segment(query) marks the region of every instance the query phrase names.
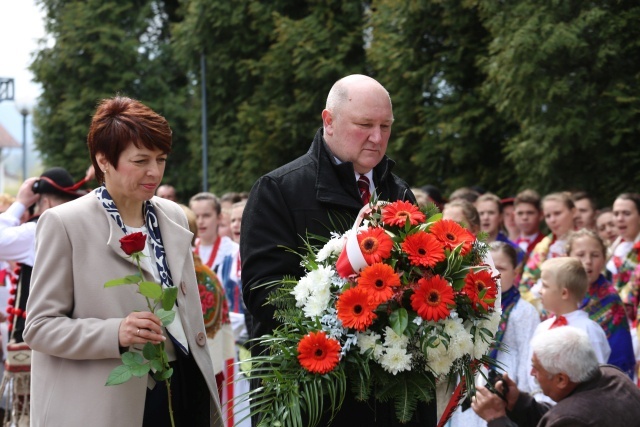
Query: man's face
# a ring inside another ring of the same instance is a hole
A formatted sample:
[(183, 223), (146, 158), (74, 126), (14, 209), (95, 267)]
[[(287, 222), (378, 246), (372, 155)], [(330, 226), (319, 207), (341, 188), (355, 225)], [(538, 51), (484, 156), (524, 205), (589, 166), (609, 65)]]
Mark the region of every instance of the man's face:
[(574, 219), (575, 223), (576, 229), (587, 228), (592, 230), (595, 229), (595, 210), (593, 209), (589, 200), (585, 198), (586, 199), (581, 199), (574, 202), (576, 209), (576, 215)]
[(517, 227), (523, 235), (528, 236), (532, 235), (538, 232), (541, 219), (542, 218), (541, 213), (533, 204), (527, 203), (520, 203), (515, 206), (515, 223)]
[(359, 82), (352, 84), (349, 90), (349, 100), (344, 101), (335, 111), (323, 110), (323, 117), (325, 132), (325, 139), (334, 155), (344, 162), (352, 162), (357, 173), (364, 174), (374, 168), (382, 159), (386, 151), (393, 121), (393, 114), (391, 104), (387, 93), (380, 87), (369, 82)]
[(531, 374), (537, 381), (541, 389), (544, 394), (552, 399), (557, 402), (559, 398), (559, 393), (555, 386), (555, 380), (557, 374), (551, 374), (542, 366), (534, 352), (532, 359), (532, 365)]
[(167, 199), (172, 201), (177, 202), (177, 199), (174, 187), (166, 185), (161, 185), (157, 190), (156, 195), (159, 197)]

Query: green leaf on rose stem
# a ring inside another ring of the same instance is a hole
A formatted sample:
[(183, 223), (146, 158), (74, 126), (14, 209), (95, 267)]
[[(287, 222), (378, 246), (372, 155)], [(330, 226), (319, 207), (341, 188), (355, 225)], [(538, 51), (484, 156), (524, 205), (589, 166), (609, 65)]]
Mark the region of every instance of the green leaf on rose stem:
[(107, 281), (104, 285), (105, 288), (113, 287), (123, 285), (137, 284), (140, 279), (140, 275), (129, 275), (124, 277)]
[(174, 286), (163, 289), (162, 298), (161, 296), (162, 302), (162, 308), (167, 311), (173, 309), (176, 300), (178, 295), (178, 288)]
[(144, 345), (142, 354), (146, 360), (152, 360), (157, 358), (160, 356), (160, 352), (159, 345), (155, 345), (150, 342), (148, 342)]
[(146, 297), (154, 300), (159, 299), (162, 295), (162, 287), (158, 283), (152, 282), (144, 281), (139, 284), (139, 290), (142, 295)]
[(171, 310), (158, 309), (155, 313), (161, 321), (163, 326), (167, 327), (166, 326), (172, 323), (175, 318), (175, 311)]
[(124, 353), (123, 353), (121, 357), (123, 364), (131, 367), (133, 366), (137, 366), (144, 363), (145, 362), (144, 358), (141, 354), (137, 352), (128, 351)]
[(140, 378), (148, 374), (150, 370), (150, 366), (147, 362), (143, 364), (134, 366), (130, 366), (132, 375)]
[(397, 335), (402, 335), (406, 328), (408, 324), (408, 314), (407, 310), (403, 308), (399, 308), (398, 310), (393, 311), (389, 317), (389, 319), (392, 328)]
[(153, 376), (153, 378), (157, 381), (163, 381), (168, 379), (172, 376), (173, 372), (173, 368), (169, 368), (169, 369), (156, 372)]
[(111, 371), (108, 377), (107, 381), (105, 385), (109, 386), (122, 384), (129, 380), (132, 376), (131, 369), (129, 366), (124, 365), (120, 365)]
[(152, 359), (149, 361), (151, 369), (155, 372), (162, 371), (164, 368), (162, 361), (159, 359)]

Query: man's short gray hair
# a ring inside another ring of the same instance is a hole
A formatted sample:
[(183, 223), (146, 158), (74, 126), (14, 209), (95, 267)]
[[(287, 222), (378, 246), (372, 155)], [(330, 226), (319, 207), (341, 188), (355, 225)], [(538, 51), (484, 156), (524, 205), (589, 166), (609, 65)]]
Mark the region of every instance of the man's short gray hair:
[(565, 373), (573, 383), (582, 383), (594, 377), (599, 369), (599, 363), (587, 334), (582, 330), (569, 326), (563, 326), (539, 333), (532, 339), (531, 344), (533, 352), (544, 369), (551, 374)]

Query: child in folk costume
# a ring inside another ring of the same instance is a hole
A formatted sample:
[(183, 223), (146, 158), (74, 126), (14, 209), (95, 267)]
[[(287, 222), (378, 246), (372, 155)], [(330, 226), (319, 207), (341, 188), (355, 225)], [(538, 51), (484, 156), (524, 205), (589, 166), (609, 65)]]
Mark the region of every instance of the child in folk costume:
[(606, 267), (612, 278), (612, 282), (620, 295), (630, 321), (636, 323), (637, 307), (639, 302), (640, 276), (639, 268), (640, 248), (640, 194), (630, 193), (624, 193), (617, 197), (613, 205), (613, 215), (619, 231), (619, 236), (612, 245), (611, 249), (613, 254)]
[(547, 312), (555, 314), (537, 326), (534, 336), (543, 331), (554, 328), (569, 325), (584, 330), (587, 334), (592, 344), (599, 363), (607, 363), (611, 350), (605, 334), (600, 325), (589, 318), (586, 312), (578, 308), (585, 297), (588, 287), (588, 279), (587, 274), (579, 259), (568, 257), (558, 257), (544, 262), (541, 267), (541, 275), (542, 287), (540, 292), (542, 304)]
[[(530, 341), (536, 328), (540, 323), (538, 311), (529, 303), (521, 298), (516, 279), (517, 254), (513, 246), (507, 243), (498, 241), (490, 243), (491, 253), (495, 267), (499, 271), (502, 290), (501, 299), (502, 314), (495, 340), (495, 344), (489, 356), (498, 361), (501, 370), (508, 372), (510, 376), (518, 385), (519, 389), (532, 394), (538, 389), (530, 372)], [(459, 407), (451, 420), (450, 427), (464, 427), (485, 426), (488, 424), (471, 410), (464, 411)], [(484, 382), (482, 376), (478, 378)]]
[(551, 232), (535, 247), (526, 263), (520, 284), (520, 291), (523, 298), (531, 303), (541, 312), (539, 292), (540, 288), (540, 266), (548, 259), (566, 255), (565, 248), (565, 242), (568, 233), (573, 230), (574, 222), (575, 207), (568, 193), (553, 193), (543, 197), (542, 206), (545, 221)]
[(590, 284), (586, 296), (579, 307), (589, 314), (590, 319), (600, 324), (606, 335), (611, 349), (611, 354), (607, 363), (617, 366), (633, 379), (635, 360), (631, 335), (622, 302), (616, 290), (612, 285), (602, 274), (606, 258), (606, 246), (597, 234), (591, 230), (583, 229), (569, 235), (567, 242), (567, 251), (569, 256), (577, 258), (581, 261), (587, 273), (588, 280)]
[[(195, 252), (200, 258), (203, 264), (215, 273), (223, 286), (228, 307), (231, 326), (236, 343), (244, 343), (248, 335), (245, 324), (244, 309), (241, 291), (239, 245), (227, 236), (221, 236), (218, 231), (221, 218), (221, 202), (213, 193), (202, 192), (195, 195), (190, 199), (190, 207), (196, 215), (196, 222), (198, 229), (198, 237), (195, 247)], [(241, 374), (239, 370), (237, 348), (231, 358), (226, 359), (225, 363), (223, 383), (219, 384), (222, 389), (221, 405), (226, 416), (225, 422), (228, 426), (249, 427), (250, 421), (243, 412), (247, 402), (244, 394), (249, 391), (248, 381), (244, 379), (237, 381)]]

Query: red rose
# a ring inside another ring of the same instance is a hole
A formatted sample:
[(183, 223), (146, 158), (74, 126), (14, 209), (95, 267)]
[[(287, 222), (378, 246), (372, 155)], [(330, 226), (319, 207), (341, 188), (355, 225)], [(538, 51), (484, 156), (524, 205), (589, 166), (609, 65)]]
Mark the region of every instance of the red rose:
[(130, 255), (136, 252), (141, 252), (144, 248), (146, 244), (146, 235), (141, 232), (137, 232), (125, 236), (119, 240), (121, 245), (122, 250), (128, 255)]

